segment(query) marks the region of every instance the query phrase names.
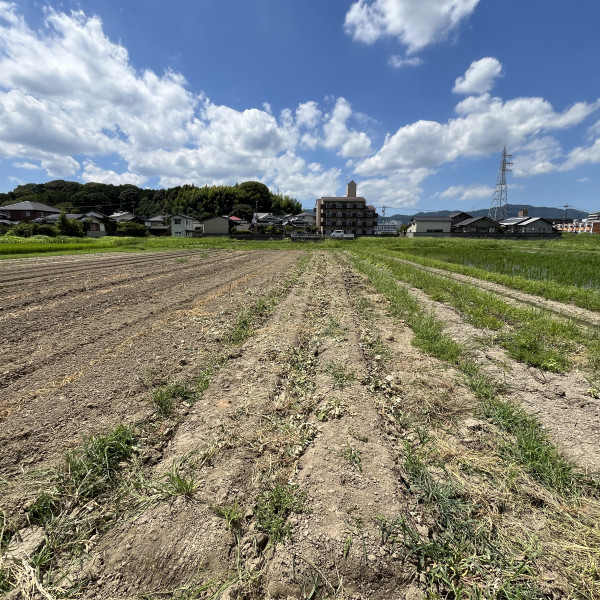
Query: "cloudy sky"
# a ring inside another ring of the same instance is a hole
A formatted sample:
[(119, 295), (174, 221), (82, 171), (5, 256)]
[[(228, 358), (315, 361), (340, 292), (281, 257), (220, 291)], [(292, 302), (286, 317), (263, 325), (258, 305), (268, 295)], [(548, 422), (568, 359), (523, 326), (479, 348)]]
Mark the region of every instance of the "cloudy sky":
[(513, 171), (509, 176), (509, 203), (600, 209), (600, 1), (555, 2), (536, 0), (337, 0), (83, 0), (0, 2), (0, 191), (7, 192), (22, 183), (64, 179), (83, 182), (128, 183), (155, 188), (191, 183), (202, 185), (258, 180), (313, 207), (317, 196), (343, 194), (349, 178), (358, 182), (358, 192), (376, 206), (410, 213), (420, 210), (485, 208), (490, 205), (503, 146), (513, 155)]

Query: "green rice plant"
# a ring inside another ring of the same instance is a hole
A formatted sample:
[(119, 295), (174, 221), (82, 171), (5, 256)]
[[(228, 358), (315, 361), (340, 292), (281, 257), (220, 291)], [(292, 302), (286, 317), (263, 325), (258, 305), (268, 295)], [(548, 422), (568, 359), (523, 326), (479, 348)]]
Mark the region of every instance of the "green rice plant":
[(306, 502), (307, 496), (305, 492), (299, 493), (294, 485), (282, 485), (278, 483), (271, 490), (258, 494), (254, 514), (258, 529), (268, 534), (274, 544), (291, 535), (291, 526), (286, 522), (290, 513), (306, 513), (310, 512)]
[(512, 240), (444, 240), (422, 239), (416, 240), (404, 239), (385, 245), (371, 246), (370, 250), (386, 256), (395, 255), (415, 263), (466, 275), (500, 284), (561, 302), (572, 303), (591, 310), (600, 310), (600, 284), (597, 267), (600, 257), (600, 244), (589, 236), (577, 236), (580, 239), (520, 242)]
[[(581, 345), (587, 348), (590, 362), (600, 361), (599, 340), (598, 334), (551, 317), (539, 310), (512, 305), (501, 300), (493, 294), (478, 290), (472, 286), (446, 279), (438, 275), (424, 272), (419, 268), (390, 259), (379, 257), (382, 270), (387, 269), (396, 277), (422, 289), (436, 300), (448, 303), (461, 312), (469, 322), (478, 327), (491, 327), (490, 318), (494, 320), (493, 328), (500, 329), (495, 340), (505, 348), (510, 356), (529, 365), (553, 372), (563, 372), (569, 369), (568, 355)], [(454, 352), (454, 360), (458, 359), (458, 349), (448, 346), (448, 353), (444, 342), (438, 342), (435, 332), (428, 338), (420, 331), (419, 340), (414, 340), (416, 346), (447, 361)], [(414, 330), (420, 323), (413, 318), (406, 319)], [(430, 328), (426, 326), (425, 333)]]

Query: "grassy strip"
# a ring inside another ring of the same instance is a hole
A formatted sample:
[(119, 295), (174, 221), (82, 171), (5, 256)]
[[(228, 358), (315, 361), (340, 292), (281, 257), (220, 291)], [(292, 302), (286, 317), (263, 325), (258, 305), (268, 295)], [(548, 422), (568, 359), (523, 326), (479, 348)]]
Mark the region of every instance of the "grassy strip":
[(367, 254), (366, 257), (373, 259), (388, 269), (398, 278), (424, 291), (435, 301), (448, 303), (459, 311), (469, 323), (479, 328), (485, 328), (500, 331), (495, 338), (513, 359), (550, 372), (563, 372), (569, 370), (569, 356), (581, 346), (586, 348), (591, 365), (594, 369), (600, 367), (600, 339), (597, 333), (551, 317), (545, 313), (532, 308), (524, 308), (506, 303), (492, 293), (482, 291), (473, 286), (447, 279), (442, 276), (425, 272), (421, 269), (380, 255)]
[(503, 387), (473, 361), (461, 361), (458, 366), (464, 375), (467, 384), (481, 402), (483, 416), (493, 419), (493, 422), (512, 437), (501, 445), (500, 452), (503, 456), (524, 466), (527, 473), (546, 487), (566, 497), (577, 497), (584, 494), (593, 495), (600, 489), (597, 482), (585, 476), (560, 455), (556, 447), (552, 444), (536, 419), (514, 403), (502, 398)]
[[(110, 252), (134, 252), (188, 249), (272, 250), (313, 250), (313, 245), (294, 243), (290, 238), (267, 240), (230, 239), (226, 237), (183, 238), (173, 237), (147, 237), (143, 238), (106, 236), (101, 238), (81, 238), (36, 236), (29, 238), (19, 238), (15, 236), (0, 236), (0, 259), (23, 258), (47, 255), (62, 255)], [(323, 249), (336, 247), (335, 242), (326, 241), (319, 244), (318, 249)]]
[[(475, 363), (471, 361), (467, 350), (447, 336), (441, 335), (441, 340), (437, 344), (419, 343), (420, 329), (413, 329), (415, 346), (440, 359), (453, 364), (465, 374), (468, 385), (483, 403), (483, 410), (501, 429), (514, 436), (514, 440), (507, 441), (504, 451), (521, 464), (530, 475), (553, 491), (563, 494), (579, 493), (583, 488), (590, 485), (559, 454), (547, 438), (536, 419), (500, 397), (501, 388)], [(351, 259), (355, 267), (369, 277), (370, 282), (377, 291), (385, 295), (392, 304), (392, 310), (410, 326), (415, 322), (421, 324), (422, 311), (412, 296), (407, 299), (408, 293), (404, 287), (398, 284), (392, 274), (354, 256)], [(443, 325), (432, 315), (426, 315), (432, 329), (442, 331)]]
[[(530, 278), (520, 275), (514, 275), (492, 271), (487, 268), (483, 268), (422, 256), (408, 251), (402, 254), (402, 258), (423, 265), (477, 278), (481, 280), (488, 281), (545, 298), (565, 303), (572, 303), (582, 308), (595, 311), (600, 311), (600, 291), (561, 283), (556, 281)], [(570, 269), (576, 269), (572, 264)]]
[(390, 272), (382, 269), (370, 262), (352, 254), (351, 259), (353, 266), (368, 277), (371, 283), (376, 290), (387, 297), (391, 304), (391, 308), (394, 314), (405, 321), (414, 331), (413, 345), (426, 353), (452, 363), (458, 360), (462, 352), (461, 346), (449, 336), (443, 332), (444, 325), (436, 319), (434, 315), (426, 312), (404, 286), (400, 286)]
[[(494, 429), (482, 429), (481, 450), (470, 450), (456, 442), (461, 435), (452, 426), (454, 403), (447, 406), (439, 421), (431, 421), (427, 413), (409, 414), (403, 391), (386, 372), (386, 365), (393, 361), (392, 353), (385, 353), (371, 316), (371, 307), (357, 305), (364, 324), (361, 343), (370, 366), (367, 384), (385, 421), (385, 430), (398, 430), (396, 451), (403, 467), (406, 485), (416, 497), (425, 514), (413, 511), (394, 519), (376, 518), (382, 545), (390, 555), (414, 564), (430, 598), (475, 598), (532, 599), (551, 597), (596, 598), (600, 589), (597, 566), (600, 535), (597, 529), (597, 517), (600, 513), (597, 482), (584, 477), (559, 456), (534, 419), (501, 397), (502, 388), (478, 367), (461, 359), (457, 366), (469, 376), (468, 383), (482, 403), (483, 411), (510, 435), (498, 435)], [(538, 488), (524, 473), (529, 473), (544, 487), (558, 494), (557, 498)], [(548, 523), (536, 536), (531, 530), (531, 522)], [(550, 569), (560, 574), (549, 586), (546, 575)]]

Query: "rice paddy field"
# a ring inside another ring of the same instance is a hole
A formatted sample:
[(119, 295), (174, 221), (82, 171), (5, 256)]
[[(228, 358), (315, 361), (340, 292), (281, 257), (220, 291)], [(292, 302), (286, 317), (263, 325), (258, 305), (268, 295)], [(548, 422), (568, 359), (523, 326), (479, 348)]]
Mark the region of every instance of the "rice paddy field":
[(0, 241), (0, 558), (0, 594), (7, 598), (180, 599), (495, 599), (600, 599), (600, 236), (567, 236), (547, 241), (384, 238), (304, 243), (216, 239), (37, 239)]

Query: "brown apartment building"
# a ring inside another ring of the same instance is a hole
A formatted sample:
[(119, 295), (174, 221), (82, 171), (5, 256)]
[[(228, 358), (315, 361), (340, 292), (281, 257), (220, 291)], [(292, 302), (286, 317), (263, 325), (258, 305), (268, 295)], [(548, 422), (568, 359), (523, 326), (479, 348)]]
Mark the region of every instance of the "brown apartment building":
[(329, 235), (336, 230), (343, 230), (347, 233), (352, 233), (356, 236), (367, 235), (373, 235), (377, 217), (374, 206), (367, 205), (365, 198), (356, 196), (356, 183), (352, 181), (347, 184), (347, 193), (345, 197), (321, 197), (316, 202), (316, 225), (322, 235)]

